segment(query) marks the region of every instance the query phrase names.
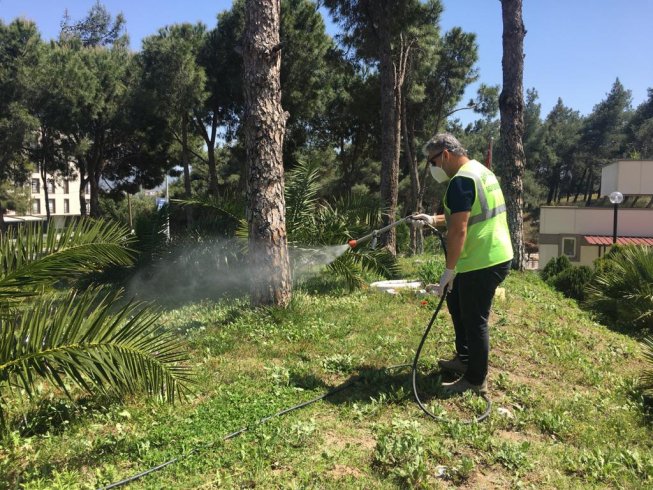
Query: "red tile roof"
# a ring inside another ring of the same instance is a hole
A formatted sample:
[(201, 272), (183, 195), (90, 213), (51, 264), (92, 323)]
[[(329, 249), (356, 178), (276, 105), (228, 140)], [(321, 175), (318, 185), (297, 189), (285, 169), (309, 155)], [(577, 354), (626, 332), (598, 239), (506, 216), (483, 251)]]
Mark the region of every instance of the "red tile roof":
[[(653, 237), (629, 237), (617, 236), (617, 244), (624, 245), (642, 245), (653, 246)], [(589, 245), (612, 245), (613, 241), (613, 236), (606, 236), (589, 235), (583, 237)]]

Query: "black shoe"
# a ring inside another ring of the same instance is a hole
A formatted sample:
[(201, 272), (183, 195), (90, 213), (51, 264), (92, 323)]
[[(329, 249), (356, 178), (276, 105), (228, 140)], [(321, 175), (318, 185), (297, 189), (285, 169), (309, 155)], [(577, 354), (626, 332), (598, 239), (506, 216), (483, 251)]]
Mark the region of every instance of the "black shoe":
[(457, 355), (450, 360), (438, 360), (438, 365), (442, 370), (458, 374), (464, 374), (467, 370), (467, 364), (461, 360), (461, 358)]
[(450, 383), (443, 383), (442, 386), (444, 392), (449, 395), (456, 394), (461, 394), (467, 391), (471, 391), (477, 394), (487, 394), (487, 380), (485, 380), (479, 385), (472, 384), (463, 377), (454, 382)]

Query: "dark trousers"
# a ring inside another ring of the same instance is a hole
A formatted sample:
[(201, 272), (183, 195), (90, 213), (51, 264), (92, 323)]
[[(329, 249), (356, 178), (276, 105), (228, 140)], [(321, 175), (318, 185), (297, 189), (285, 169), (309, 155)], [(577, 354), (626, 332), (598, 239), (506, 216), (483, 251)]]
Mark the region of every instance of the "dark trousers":
[(488, 320), (492, 302), (497, 287), (505, 278), (509, 272), (511, 261), (487, 268), (458, 274), (454, 279), (452, 289), (447, 298), (447, 303), (454, 325), (456, 350), (462, 361), (467, 363), (466, 380), (473, 384), (479, 385), (484, 381), (488, 373), (489, 339)]

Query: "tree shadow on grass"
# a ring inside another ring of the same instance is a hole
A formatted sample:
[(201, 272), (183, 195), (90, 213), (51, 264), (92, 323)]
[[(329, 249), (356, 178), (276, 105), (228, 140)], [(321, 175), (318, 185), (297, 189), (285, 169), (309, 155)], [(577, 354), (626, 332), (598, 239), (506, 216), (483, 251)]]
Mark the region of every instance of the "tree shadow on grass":
[(61, 434), (71, 422), (88, 416), (93, 413), (107, 413), (114, 403), (118, 403), (119, 399), (106, 396), (86, 396), (73, 400), (67, 398), (55, 399), (42, 399), (36, 406), (20, 416), (16, 417), (8, 423), (11, 430), (16, 430), (23, 437), (29, 437), (48, 433)]
[[(351, 377), (342, 384), (351, 383), (347, 388), (327, 398), (329, 402), (335, 404), (368, 403), (383, 396), (389, 403), (401, 403), (414, 398), (410, 365), (392, 368), (365, 366), (358, 367), (358, 374)], [(434, 371), (427, 374), (418, 373), (417, 384), (419, 394), (421, 401), (428, 401), (435, 398), (440, 399), (449, 398), (442, 392), (441, 383), (456, 379), (445, 372)], [(343, 384), (330, 387), (336, 389)]]

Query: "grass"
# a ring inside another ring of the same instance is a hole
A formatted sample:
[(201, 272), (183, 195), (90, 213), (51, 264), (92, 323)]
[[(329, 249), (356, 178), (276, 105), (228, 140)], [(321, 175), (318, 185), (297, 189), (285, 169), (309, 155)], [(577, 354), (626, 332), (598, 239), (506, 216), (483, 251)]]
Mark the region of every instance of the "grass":
[[(165, 327), (175, 330), (188, 349), (199, 374), (197, 391), (188, 402), (169, 406), (136, 397), (122, 401), (82, 398), (73, 404), (44, 384), (38, 398), (28, 403), (11, 393), (8, 402), (13, 432), (0, 449), (0, 487), (28, 489), (97, 488), (199, 448), (186, 458), (133, 484), (129, 488), (426, 488), (471, 487), (591, 488), (600, 487), (639, 488), (653, 485), (653, 449), (650, 412), (636, 380), (645, 368), (637, 341), (597, 323), (570, 301), (548, 287), (534, 273), (513, 273), (504, 284), (508, 299), (496, 302), (491, 321), (490, 395), (494, 404), (490, 419), (478, 425), (460, 422), (484, 408), (475, 396), (438, 399), (435, 376), (427, 376), (438, 358), (451, 354), (453, 335), (448, 314), (439, 316), (423, 353), (421, 393), (432, 410), (450, 420), (439, 424), (426, 418), (413, 401), (408, 368), (385, 368), (410, 362), (436, 301), (408, 293), (395, 296), (366, 290), (350, 293), (323, 282), (297, 289), (290, 308), (250, 310), (244, 300), (194, 303), (164, 314)], [(329, 399), (260, 425), (256, 422), (271, 413), (312, 398), (360, 373), (363, 381)], [(419, 258), (402, 262), (406, 275), (414, 278)], [(248, 425), (249, 431), (229, 441), (222, 440), (225, 435)]]

